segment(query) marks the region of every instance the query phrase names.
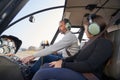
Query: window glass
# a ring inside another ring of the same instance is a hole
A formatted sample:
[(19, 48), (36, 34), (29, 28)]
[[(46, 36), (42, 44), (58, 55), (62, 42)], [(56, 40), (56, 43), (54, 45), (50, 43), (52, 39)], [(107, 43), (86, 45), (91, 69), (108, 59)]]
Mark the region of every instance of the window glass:
[[(26, 49), (31, 46), (39, 47), (41, 42), (41, 41), (46, 40), (48, 40), (50, 43), (55, 33), (58, 28), (59, 24), (59, 22), (62, 18), (63, 12), (64, 9), (62, 8), (58, 8), (60, 9), (56, 9), (47, 11), (40, 13), (34, 15), (34, 21), (35, 19), (34, 23), (29, 22), (29, 18), (27, 18), (19, 22), (12, 26), (4, 32), (3, 33), (2, 35), (12, 35), (17, 37), (22, 40), (22, 44), (21, 48), (26, 48)], [(41, 10), (52, 7), (64, 5), (65, 1), (66, 0), (29, 0), (29, 1), (17, 15), (13, 20), (11, 23), (21, 18), (22, 17), (34, 12), (39, 11), (37, 10)]]

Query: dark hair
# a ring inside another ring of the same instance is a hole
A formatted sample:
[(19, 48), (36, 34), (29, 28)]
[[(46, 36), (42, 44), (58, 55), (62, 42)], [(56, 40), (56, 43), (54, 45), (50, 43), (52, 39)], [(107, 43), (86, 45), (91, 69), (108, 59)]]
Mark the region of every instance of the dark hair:
[(22, 41), (16, 37), (11, 35), (7, 36), (8, 35), (2, 35), (0, 38), (8, 38), (13, 40), (15, 44), (16, 48), (15, 53), (17, 52), (20, 47), (22, 43)]
[(60, 21), (64, 21), (65, 24), (68, 23), (71, 25), (70, 21), (68, 20), (70, 19), (65, 18)]
[(64, 24), (69, 23), (71, 22), (69, 20), (65, 18), (65, 19), (62, 20), (66, 23)]
[[(60, 21), (61, 23), (62, 21), (65, 23), (65, 25), (67, 25), (67, 30), (71, 30), (71, 24), (70, 22), (69, 19), (66, 19), (66, 18), (63, 19)], [(67, 24), (68, 23), (68, 24)]]

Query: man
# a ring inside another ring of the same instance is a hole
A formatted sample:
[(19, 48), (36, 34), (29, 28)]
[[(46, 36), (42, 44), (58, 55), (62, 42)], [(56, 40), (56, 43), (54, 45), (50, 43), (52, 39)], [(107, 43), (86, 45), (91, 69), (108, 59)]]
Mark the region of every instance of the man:
[[(46, 48), (41, 50), (33, 55), (26, 57), (21, 60), (23, 63), (27, 63), (32, 60), (36, 58), (36, 57), (40, 57), (44, 56), (43, 63), (47, 63), (53, 61), (60, 60), (58, 59), (69, 57), (75, 55), (78, 51), (79, 50), (78, 41), (77, 37), (73, 34), (72, 34), (70, 30), (71, 28), (70, 21), (68, 19), (64, 19), (60, 21), (59, 26), (59, 32), (60, 30), (61, 34), (64, 34), (64, 36), (61, 40), (54, 44), (49, 46), (49, 47)], [(40, 63), (41, 65), (40, 58), (31, 69), (34, 74), (40, 67)], [(49, 55), (55, 53), (57, 54), (60, 53), (63, 55), (61, 56), (53, 55)]]

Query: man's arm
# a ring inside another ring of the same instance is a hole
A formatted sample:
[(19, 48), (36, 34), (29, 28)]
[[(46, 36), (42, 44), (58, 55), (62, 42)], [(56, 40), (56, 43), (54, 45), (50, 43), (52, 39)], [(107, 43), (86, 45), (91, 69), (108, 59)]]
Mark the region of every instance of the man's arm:
[(74, 38), (76, 37), (72, 35), (65, 35), (62, 40), (61, 40), (58, 42), (54, 44), (49, 46), (49, 47), (46, 48), (41, 50), (33, 55), (35, 57), (39, 57), (48, 55), (60, 50), (68, 47), (74, 43), (74, 41), (78, 41)]

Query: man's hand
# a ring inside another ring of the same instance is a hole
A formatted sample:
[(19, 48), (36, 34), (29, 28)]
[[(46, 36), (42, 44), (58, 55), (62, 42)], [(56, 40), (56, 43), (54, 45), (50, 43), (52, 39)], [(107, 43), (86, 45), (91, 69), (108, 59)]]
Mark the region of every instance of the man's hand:
[(48, 64), (52, 67), (57, 68), (61, 68), (62, 66), (62, 60), (57, 60), (59, 61), (54, 61)]
[(34, 59), (36, 58), (32, 55), (27, 57), (26, 57), (20, 60), (22, 61), (22, 62), (26, 64), (33, 60)]
[(11, 57), (9, 56), (14, 56), (16, 55), (12, 53), (8, 53), (4, 55)]

